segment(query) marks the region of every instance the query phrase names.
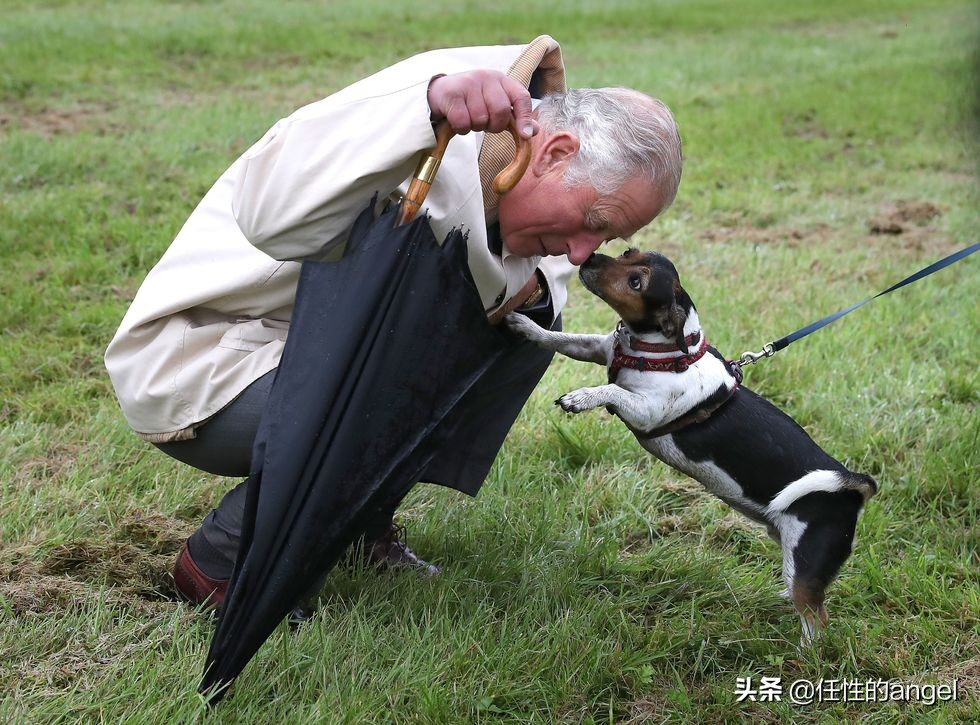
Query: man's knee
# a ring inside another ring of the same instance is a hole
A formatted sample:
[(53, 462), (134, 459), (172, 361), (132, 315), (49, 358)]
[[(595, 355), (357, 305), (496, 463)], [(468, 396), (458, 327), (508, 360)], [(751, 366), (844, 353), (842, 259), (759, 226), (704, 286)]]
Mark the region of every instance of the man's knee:
[(233, 477), (243, 477), (249, 475), (252, 448), (261, 418), (267, 404), (275, 374), (275, 369), (256, 380), (229, 404), (197, 429), (195, 438), (184, 441), (153, 444), (164, 453), (192, 467), (217, 475)]

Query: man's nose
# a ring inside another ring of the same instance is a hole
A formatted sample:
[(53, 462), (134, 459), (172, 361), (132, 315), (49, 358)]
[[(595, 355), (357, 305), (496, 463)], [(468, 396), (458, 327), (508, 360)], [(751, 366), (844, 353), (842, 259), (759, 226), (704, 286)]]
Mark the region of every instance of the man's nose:
[(586, 232), (580, 234), (569, 240), (568, 245), (568, 258), (571, 263), (577, 266), (582, 264), (595, 252), (605, 239), (605, 235), (600, 232)]

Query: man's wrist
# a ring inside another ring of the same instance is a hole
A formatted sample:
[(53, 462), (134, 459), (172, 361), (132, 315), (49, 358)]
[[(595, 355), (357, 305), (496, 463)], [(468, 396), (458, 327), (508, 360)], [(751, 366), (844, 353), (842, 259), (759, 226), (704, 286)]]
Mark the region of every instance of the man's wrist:
[(432, 103), (431, 92), (433, 83), (439, 79), (444, 77), (448, 74), (442, 73), (432, 76), (430, 79), (427, 87), (426, 98), (427, 103), (430, 109), (430, 119), (434, 124), (442, 120), (443, 116), (437, 113)]

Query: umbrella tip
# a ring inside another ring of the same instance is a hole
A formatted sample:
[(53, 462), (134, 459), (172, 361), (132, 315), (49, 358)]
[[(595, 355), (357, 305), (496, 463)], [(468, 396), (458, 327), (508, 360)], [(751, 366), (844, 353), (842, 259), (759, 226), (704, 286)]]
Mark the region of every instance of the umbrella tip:
[(234, 683), (234, 679), (227, 681), (212, 677), (209, 671), (206, 671), (197, 690), (198, 694), (204, 701), (209, 710), (214, 709), (231, 689)]

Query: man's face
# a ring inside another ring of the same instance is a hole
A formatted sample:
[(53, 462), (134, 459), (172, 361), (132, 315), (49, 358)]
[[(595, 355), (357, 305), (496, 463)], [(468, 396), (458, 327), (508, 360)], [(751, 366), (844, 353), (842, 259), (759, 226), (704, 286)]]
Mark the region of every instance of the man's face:
[(578, 149), (578, 140), (565, 132), (537, 140), (529, 169), (515, 188), (501, 198), (498, 208), (501, 235), (510, 252), (520, 257), (567, 255), (572, 264), (581, 265), (604, 241), (629, 237), (656, 217), (662, 206), (662, 195), (653, 185), (642, 179), (632, 179), (615, 192), (602, 198), (590, 185), (564, 188), (563, 180), (568, 164)]

